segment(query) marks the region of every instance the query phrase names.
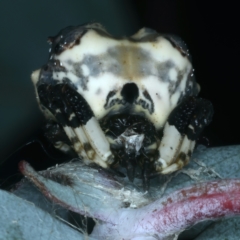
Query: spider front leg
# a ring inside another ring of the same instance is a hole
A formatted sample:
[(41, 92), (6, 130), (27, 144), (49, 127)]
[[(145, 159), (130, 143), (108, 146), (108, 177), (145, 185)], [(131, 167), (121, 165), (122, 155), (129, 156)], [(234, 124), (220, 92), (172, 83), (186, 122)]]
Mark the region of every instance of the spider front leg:
[(206, 126), (211, 122), (213, 113), (213, 108), (211, 103), (207, 100), (194, 97), (190, 97), (184, 101), (173, 110), (170, 115), (167, 122), (164, 127), (162, 140), (158, 150), (159, 150), (159, 158), (156, 162), (156, 170), (163, 174), (168, 174), (180, 169), (188, 163), (189, 161), (196, 143), (197, 138), (198, 138), (205, 126)]
[(42, 84), (37, 87), (38, 96), (43, 107), (47, 108), (55, 118), (55, 119), (62, 127), (71, 143), (71, 145), (75, 152), (87, 163), (94, 162), (101, 166), (106, 168), (113, 160), (113, 156), (110, 150), (110, 146), (99, 124), (86, 100), (75, 90), (67, 84), (58, 84), (54, 85), (50, 84)]
[(73, 155), (72, 156), (76, 155), (76, 154), (71, 146), (71, 142), (65, 132), (61, 125), (55, 122), (50, 120), (47, 123), (44, 127), (43, 132), (44, 130), (44, 137), (57, 149), (69, 155)]

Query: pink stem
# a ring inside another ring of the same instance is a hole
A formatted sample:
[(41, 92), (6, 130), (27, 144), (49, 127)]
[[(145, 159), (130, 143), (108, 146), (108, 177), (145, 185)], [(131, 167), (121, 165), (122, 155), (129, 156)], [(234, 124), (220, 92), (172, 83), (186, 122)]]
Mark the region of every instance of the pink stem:
[[(168, 196), (160, 199), (139, 209), (119, 209), (119, 211), (115, 211), (115, 215), (111, 216), (115, 221), (115, 225), (107, 224), (108, 231), (113, 235), (116, 234), (121, 236), (130, 235), (134, 236), (153, 235), (157, 235), (162, 239), (172, 234), (176, 234), (193, 225), (201, 221), (210, 219), (214, 220), (222, 217), (226, 217), (240, 215), (240, 180), (222, 180), (202, 183), (179, 190), (172, 193)], [(26, 161), (22, 161), (19, 165), (20, 171), (26, 176), (51, 200), (67, 208), (71, 208), (67, 203), (63, 202), (48, 190), (42, 181), (38, 179), (35, 172)], [(75, 210), (77, 212), (81, 211), (81, 209)], [(99, 226), (105, 231), (103, 226)], [(102, 216), (98, 218), (102, 220)]]
[[(142, 232), (158, 232), (159, 236), (161, 236), (179, 232), (201, 221), (211, 219), (216, 219), (222, 217), (234, 216), (240, 214), (240, 180), (221, 180), (219, 181), (203, 183), (199, 185), (190, 187), (186, 189), (182, 189), (172, 194), (164, 201), (160, 199), (149, 205), (141, 209), (142, 215), (141, 219), (135, 225), (135, 230)], [(158, 207), (160, 203), (162, 206)]]

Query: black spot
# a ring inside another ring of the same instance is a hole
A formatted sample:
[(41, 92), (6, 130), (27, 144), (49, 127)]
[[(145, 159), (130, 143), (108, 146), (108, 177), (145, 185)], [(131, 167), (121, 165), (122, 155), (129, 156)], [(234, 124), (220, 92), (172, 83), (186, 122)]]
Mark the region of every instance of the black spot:
[(131, 104), (137, 99), (139, 95), (139, 91), (137, 85), (134, 83), (126, 83), (123, 87), (121, 93), (122, 96), (125, 101)]

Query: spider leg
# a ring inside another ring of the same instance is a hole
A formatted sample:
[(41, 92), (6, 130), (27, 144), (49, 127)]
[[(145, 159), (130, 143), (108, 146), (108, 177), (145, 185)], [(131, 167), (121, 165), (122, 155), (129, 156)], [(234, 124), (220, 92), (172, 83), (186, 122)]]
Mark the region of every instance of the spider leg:
[(67, 101), (72, 108), (81, 124), (84, 131), (92, 147), (97, 154), (101, 159), (109, 164), (113, 162), (113, 156), (111, 151), (110, 150), (110, 145), (96, 118), (95, 117), (90, 107), (84, 98), (77, 92), (69, 86), (66, 84), (65, 86), (64, 84), (63, 92)]
[(41, 102), (54, 116), (57, 122), (60, 123), (72, 145), (74, 149), (77, 154), (85, 159), (85, 160), (88, 159), (86, 152), (83, 146), (83, 142), (77, 141), (77, 136), (75, 132), (71, 127), (71, 124), (69, 120), (70, 119), (68, 115), (64, 114), (64, 111), (66, 114), (66, 110), (64, 108), (64, 103), (62, 99), (60, 88), (63, 86), (59, 85), (53, 85), (43, 84), (38, 87), (38, 94)]
[(163, 131), (163, 137), (160, 144), (159, 149), (158, 148), (160, 157), (156, 162), (156, 170), (164, 174), (168, 174), (180, 169), (188, 163), (189, 161), (196, 143), (197, 138), (198, 138), (205, 126), (207, 126), (211, 121), (213, 113), (213, 108), (211, 103), (207, 100), (194, 97), (190, 97), (182, 102), (178, 107), (174, 109), (170, 115), (166, 124)]
[(53, 121), (49, 121), (44, 127), (44, 135), (47, 139), (55, 148), (60, 150), (61, 151), (70, 155), (73, 155), (73, 148), (71, 147), (71, 143), (64, 130), (61, 125)]
[(66, 84), (48, 85), (50, 84), (41, 84), (38, 88), (38, 95), (42, 104), (53, 114), (57, 122), (61, 124), (73, 147), (75, 151), (79, 156), (83, 158), (86, 163), (93, 162), (97, 163), (103, 167), (107, 167), (111, 159), (112, 155), (110, 150), (109, 145), (97, 121), (94, 116), (92, 111), (87, 103), (83, 97), (72, 88)]

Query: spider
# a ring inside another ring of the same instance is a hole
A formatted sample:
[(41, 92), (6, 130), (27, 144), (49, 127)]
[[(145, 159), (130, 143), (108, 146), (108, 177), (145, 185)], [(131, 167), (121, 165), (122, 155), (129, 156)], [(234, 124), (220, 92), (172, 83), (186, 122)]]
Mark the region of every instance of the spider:
[(180, 169), (189, 162), (197, 139), (205, 126), (211, 122), (213, 111), (212, 104), (207, 100), (196, 97), (201, 89), (195, 80), (189, 53), (186, 46), (182, 40), (174, 36), (161, 34), (149, 28), (142, 28), (135, 34), (129, 37), (116, 38), (112, 36), (97, 22), (84, 25), (68, 27), (62, 30), (54, 37), (48, 38), (51, 45), (49, 60), (42, 68), (33, 72), (32, 77), (36, 92), (38, 103), (48, 122), (45, 129), (47, 137), (55, 147), (64, 152), (74, 151), (86, 164), (94, 163), (104, 168), (121, 168), (125, 170), (129, 180), (133, 181), (135, 177), (143, 178), (144, 184), (148, 185), (149, 179), (156, 174), (169, 174)]

